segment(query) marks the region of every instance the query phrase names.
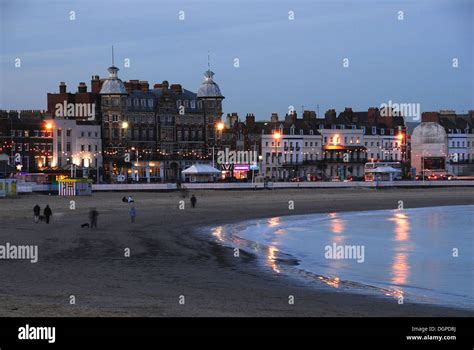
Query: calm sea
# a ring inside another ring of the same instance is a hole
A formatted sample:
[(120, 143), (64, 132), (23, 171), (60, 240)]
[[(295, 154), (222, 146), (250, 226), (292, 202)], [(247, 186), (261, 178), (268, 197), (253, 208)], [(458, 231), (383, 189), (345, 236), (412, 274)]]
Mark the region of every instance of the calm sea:
[(451, 206), (409, 209), (334, 213), (278, 217), (244, 222), (237, 224), (221, 226), (212, 229), (212, 236), (222, 244), (250, 251), (258, 255), (262, 264), (276, 273), (299, 278), (314, 286), (361, 293), (376, 294), (402, 302), (410, 301), (474, 309), (474, 205), (464, 206)]

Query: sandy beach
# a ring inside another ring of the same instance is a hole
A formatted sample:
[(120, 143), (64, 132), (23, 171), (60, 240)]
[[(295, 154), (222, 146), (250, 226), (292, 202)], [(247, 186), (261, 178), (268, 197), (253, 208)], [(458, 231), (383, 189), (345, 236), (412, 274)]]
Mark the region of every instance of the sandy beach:
[[(467, 316), (474, 316), (474, 312), (428, 305), (406, 303), (400, 306), (395, 299), (388, 297), (374, 297), (313, 288), (274, 272), (264, 272), (258, 264), (254, 255), (243, 253), (236, 259), (231, 248), (221, 246), (201, 233), (195, 232), (201, 227), (219, 225), (257, 218), (314, 213), (382, 209), (396, 209), (400, 200), (409, 208), (449, 205), (474, 204), (474, 188), (430, 188), (426, 189), (349, 189), (325, 190), (193, 191), (198, 200), (197, 207), (193, 209), (186, 197), (184, 211), (179, 208), (181, 197), (177, 192), (94, 193), (91, 197), (62, 197), (39, 194), (21, 195), (16, 198), (0, 199), (0, 243), (38, 245), (39, 259), (35, 264), (22, 260), (0, 260), (0, 316)], [(33, 208), (35, 204), (52, 206), (53, 222), (48, 225), (43, 222), (35, 224), (33, 220)], [(88, 211), (94, 207), (98, 209), (98, 229), (81, 228), (81, 224), (88, 222)], [(128, 215), (130, 204), (121, 202), (121, 197), (132, 194), (137, 214), (136, 222), (132, 224)], [(295, 305), (288, 305), (288, 295), (294, 295)], [(75, 200), (76, 210), (70, 210), (70, 200)], [(294, 210), (287, 209), (289, 200), (294, 201)], [(126, 248), (130, 248), (130, 257), (124, 257)], [(75, 305), (70, 304), (70, 295), (75, 296)], [(185, 304), (180, 303), (180, 296), (184, 296)]]

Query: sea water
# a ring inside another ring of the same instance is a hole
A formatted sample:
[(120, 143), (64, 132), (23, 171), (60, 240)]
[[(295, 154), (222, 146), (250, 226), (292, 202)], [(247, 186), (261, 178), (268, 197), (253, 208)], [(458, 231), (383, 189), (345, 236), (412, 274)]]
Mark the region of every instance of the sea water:
[(222, 244), (250, 251), (257, 254), (264, 265), (279, 274), (286, 274), (302, 279), (315, 286), (392, 297), (403, 303), (407, 301), (474, 309), (474, 248), (474, 205), (463, 205), (409, 209), (345, 212), (278, 217), (256, 220), (212, 228), (212, 236)]

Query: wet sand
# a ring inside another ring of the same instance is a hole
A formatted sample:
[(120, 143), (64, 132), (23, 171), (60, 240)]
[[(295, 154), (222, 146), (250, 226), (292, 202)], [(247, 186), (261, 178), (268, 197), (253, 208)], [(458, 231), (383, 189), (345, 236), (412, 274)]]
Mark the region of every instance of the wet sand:
[[(394, 298), (351, 294), (332, 289), (313, 288), (272, 271), (263, 272), (253, 255), (241, 252), (240, 257), (235, 259), (232, 248), (223, 247), (206, 236), (195, 231), (202, 226), (214, 226), (257, 218), (327, 212), (381, 209), (396, 209), (400, 199), (406, 208), (448, 205), (474, 204), (474, 188), (430, 188), (425, 189), (339, 189), (232, 191), (193, 191), (198, 199), (197, 207), (192, 209), (186, 197), (184, 210), (179, 209), (180, 194), (176, 192), (133, 192), (137, 214), (136, 222), (132, 224), (128, 215), (130, 204), (120, 202), (121, 198), (131, 193), (94, 193), (91, 197), (62, 197), (33, 194), (0, 200), (0, 244), (38, 244), (39, 260), (36, 264), (18, 260), (0, 260), (0, 316), (472, 316), (474, 312), (434, 306), (406, 303), (400, 306)], [(32, 208), (37, 202), (42, 208), (49, 203), (54, 213), (51, 225), (33, 223)], [(88, 212), (94, 206), (99, 212), (98, 229), (80, 228), (81, 224), (88, 222)], [(294, 295), (295, 305), (288, 305), (288, 295)], [(295, 210), (289, 210), (287, 203), (294, 200)], [(76, 210), (70, 210), (70, 200), (75, 200)], [(130, 249), (130, 257), (124, 257), (126, 247)], [(75, 296), (75, 305), (70, 304), (70, 295)], [(184, 296), (185, 304), (180, 304), (180, 296)]]

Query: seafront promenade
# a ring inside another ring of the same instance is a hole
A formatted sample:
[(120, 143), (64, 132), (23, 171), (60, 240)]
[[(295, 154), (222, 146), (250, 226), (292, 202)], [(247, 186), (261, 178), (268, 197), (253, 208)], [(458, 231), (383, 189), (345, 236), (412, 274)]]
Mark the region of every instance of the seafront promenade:
[[(304, 189), (317, 188), (403, 188), (462, 187), (474, 187), (474, 181), (464, 180), (455, 180), (453, 181), (400, 181), (360, 182), (270, 182), (266, 184), (262, 183), (188, 183), (182, 185), (185, 189), (194, 190), (220, 190), (279, 189), (289, 189), (300, 188)], [(177, 190), (176, 183), (143, 183), (141, 184), (92, 184), (92, 191), (166, 191)], [(48, 184), (18, 183), (18, 193), (41, 192), (57, 191), (57, 187)]]

